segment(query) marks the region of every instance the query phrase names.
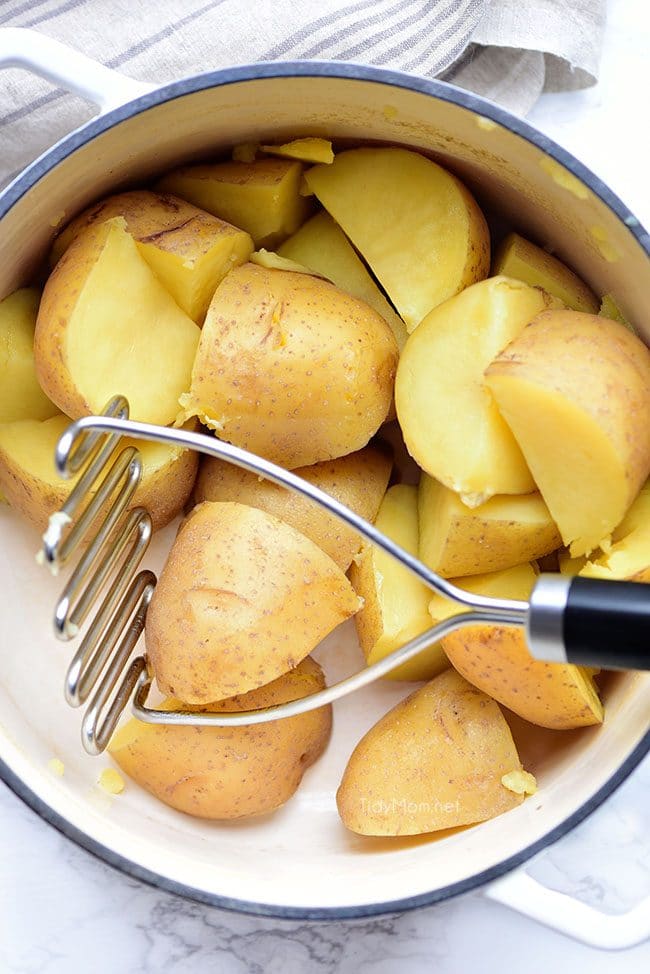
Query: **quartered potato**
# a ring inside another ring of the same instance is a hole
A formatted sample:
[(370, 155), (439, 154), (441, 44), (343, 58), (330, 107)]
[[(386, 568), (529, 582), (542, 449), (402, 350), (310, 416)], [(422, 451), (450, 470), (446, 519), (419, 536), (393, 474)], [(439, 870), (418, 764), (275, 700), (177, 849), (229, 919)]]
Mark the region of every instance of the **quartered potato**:
[(42, 390), (36, 377), (33, 348), (36, 322), (40, 298), (38, 290), (34, 288), (23, 288), (13, 293), (0, 302), (0, 373), (2, 377), (0, 384), (0, 423), (14, 422), (20, 420), (45, 420), (57, 414), (58, 410)]
[(624, 518), (612, 534), (611, 544), (604, 553), (595, 553), (589, 561), (584, 558), (570, 559), (563, 564), (563, 572), (570, 574), (578, 574), (588, 577), (613, 580), (625, 580), (646, 583), (650, 582), (650, 483), (646, 482)]
[(598, 311), (599, 303), (594, 294), (579, 277), (558, 259), (516, 233), (511, 233), (505, 238), (494, 257), (492, 270), (494, 275), (503, 275), (520, 280), (532, 286), (540, 287), (561, 300), (564, 305), (573, 310), (594, 313)]

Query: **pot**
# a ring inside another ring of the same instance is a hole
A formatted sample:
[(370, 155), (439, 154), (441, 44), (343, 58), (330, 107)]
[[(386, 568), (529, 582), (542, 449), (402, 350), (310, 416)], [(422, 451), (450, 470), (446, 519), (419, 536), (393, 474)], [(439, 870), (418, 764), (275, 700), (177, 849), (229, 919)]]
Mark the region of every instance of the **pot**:
[[(436, 839), (368, 840), (346, 832), (335, 813), (334, 792), (352, 747), (379, 716), (408, 690), (408, 686), (375, 685), (337, 704), (334, 736), (325, 756), (307, 775), (295, 799), (272, 816), (238, 823), (204, 823), (174, 812), (134, 786), (112, 798), (95, 786), (106, 759), (86, 756), (79, 742), (79, 716), (67, 707), (60, 687), (72, 650), (51, 637), (51, 615), (60, 585), (35, 564), (36, 535), (6, 511), (0, 511), (3, 541), (0, 556), (5, 650), (0, 661), (0, 773), (9, 786), (45, 819), (82, 846), (128, 874), (168, 890), (220, 907), (285, 918), (331, 919), (382, 914), (430, 904), (482, 886), (486, 895), (596, 946), (625, 947), (650, 935), (650, 898), (626, 915), (608, 916), (541, 885), (524, 872), (523, 864), (586, 817), (622, 782), (650, 748), (650, 675), (630, 672), (610, 678), (606, 688), (606, 726), (573, 732), (561, 748), (552, 732), (537, 731), (521, 748), (523, 760), (538, 776), (540, 792), (513, 811), (477, 827)], [(24, 171), (0, 196), (0, 296), (28, 282), (47, 252), (56, 227), (103, 194), (134, 185), (183, 162), (216, 154), (234, 143), (320, 135), (342, 140), (397, 143), (432, 154), (469, 184), (482, 205), (537, 241), (548, 244), (600, 293), (612, 293), (625, 314), (650, 342), (645, 306), (650, 288), (649, 238), (633, 215), (595, 175), (528, 124), (481, 98), (440, 82), (352, 64), (318, 62), (268, 63), (211, 72), (157, 88), (129, 80), (41, 35), (18, 29), (0, 30), (0, 66), (22, 65), (98, 103), (100, 115), (58, 143)], [(358, 650), (351, 625), (332, 634), (318, 652), (331, 682), (356, 669)], [(174, 536), (172, 526), (156, 536), (147, 560), (158, 571)], [(62, 778), (47, 768), (54, 756), (66, 765)]]

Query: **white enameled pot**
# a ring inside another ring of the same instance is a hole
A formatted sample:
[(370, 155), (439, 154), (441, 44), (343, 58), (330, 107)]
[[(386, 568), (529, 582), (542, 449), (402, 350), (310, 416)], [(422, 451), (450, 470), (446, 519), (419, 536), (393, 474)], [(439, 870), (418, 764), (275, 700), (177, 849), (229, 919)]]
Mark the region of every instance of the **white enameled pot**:
[[(13, 790), (55, 827), (117, 868), (159, 886), (222, 907), (289, 918), (341, 918), (393, 912), (432, 903), (483, 885), (486, 895), (591, 944), (611, 948), (631, 945), (650, 935), (650, 898), (625, 915), (608, 916), (538, 884), (521, 865), (583, 819), (625, 778), (650, 748), (650, 676), (631, 673), (612, 679), (606, 689), (607, 718), (604, 727), (573, 733), (565, 747), (545, 747), (543, 731), (527, 762), (539, 779), (540, 792), (510, 813), (466, 831), (433, 840), (364, 840), (345, 831), (337, 816), (333, 795), (352, 747), (383, 711), (404, 695), (408, 687), (383, 683), (336, 704), (334, 735), (325, 757), (308, 773), (295, 799), (271, 817), (231, 824), (204, 823), (176, 813), (132, 785), (116, 798), (102, 793), (94, 783), (110, 759), (87, 757), (79, 741), (80, 718), (62, 698), (63, 677), (72, 649), (51, 636), (51, 613), (60, 585), (35, 564), (36, 534), (4, 509), (0, 513), (0, 583), (2, 594), (2, 653), (0, 657), (0, 774)], [(0, 297), (27, 283), (46, 253), (56, 227), (103, 194), (136, 184), (181, 162), (216, 155), (234, 143), (319, 135), (345, 140), (399, 143), (431, 154), (463, 177), (484, 205), (538, 241), (551, 244), (597, 291), (612, 293), (627, 316), (650, 342), (645, 306), (650, 292), (649, 240), (635, 218), (606, 186), (572, 157), (527, 124), (482, 99), (442, 83), (357, 65), (317, 62), (260, 64), (217, 71), (156, 88), (125, 78), (34, 32), (8, 28), (0, 32), (0, 66), (22, 66), (98, 103), (101, 114), (46, 152), (0, 194)], [(359, 666), (358, 648), (350, 624), (331, 635), (317, 653), (331, 681)], [(172, 525), (156, 538), (147, 561), (158, 570), (174, 535)], [(53, 756), (64, 762), (65, 774), (58, 778), (47, 767)]]

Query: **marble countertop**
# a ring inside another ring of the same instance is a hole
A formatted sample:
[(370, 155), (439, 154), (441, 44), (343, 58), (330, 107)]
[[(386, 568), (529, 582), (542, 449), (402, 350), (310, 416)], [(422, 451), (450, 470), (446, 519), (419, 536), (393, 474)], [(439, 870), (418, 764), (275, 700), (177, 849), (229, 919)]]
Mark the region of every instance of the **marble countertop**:
[[(441, 974), (476, 969), (487, 972), (523, 968), (534, 974), (561, 964), (563, 969), (586, 970), (599, 974), (625, 963), (627, 974), (650, 970), (650, 941), (617, 956), (587, 948), (475, 893), (437, 906), (398, 916), (342, 923), (283, 922), (231, 914), (171, 896), (114, 872), (49, 827), (0, 783), (0, 974), (72, 974), (88, 970), (95, 974), (165, 972), (169, 974), (213, 970), (230, 974), (319, 971), (388, 974), (397, 970), (410, 974), (435, 970)], [(600, 84), (590, 91), (544, 96), (530, 116), (532, 122), (582, 159), (620, 195), (646, 226), (650, 225), (650, 196), (646, 184), (645, 130), (638, 134), (639, 79), (644, 78), (650, 13), (645, 0), (610, 0), (608, 29)], [(586, 902), (616, 912), (630, 907), (650, 891), (650, 759), (646, 759), (606, 804), (571, 833), (541, 855), (528, 867), (535, 877)]]

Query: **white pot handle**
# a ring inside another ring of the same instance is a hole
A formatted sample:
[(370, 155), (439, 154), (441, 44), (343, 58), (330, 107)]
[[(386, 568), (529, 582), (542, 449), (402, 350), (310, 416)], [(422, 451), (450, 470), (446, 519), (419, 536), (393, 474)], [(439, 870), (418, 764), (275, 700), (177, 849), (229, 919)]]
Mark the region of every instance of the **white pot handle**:
[(101, 114), (152, 90), (157, 86), (131, 79), (114, 70), (110, 69), (81, 53), (37, 31), (24, 28), (1, 28), (0, 33), (0, 68), (9, 67), (25, 68), (97, 105)]
[(484, 895), (489, 899), (507, 906), (543, 924), (567, 935), (589, 946), (602, 949), (615, 950), (632, 947), (650, 938), (650, 895), (644, 899), (630, 910), (619, 914), (605, 913), (566, 894), (546, 887), (527, 873), (524, 866), (492, 882), (484, 891)]

